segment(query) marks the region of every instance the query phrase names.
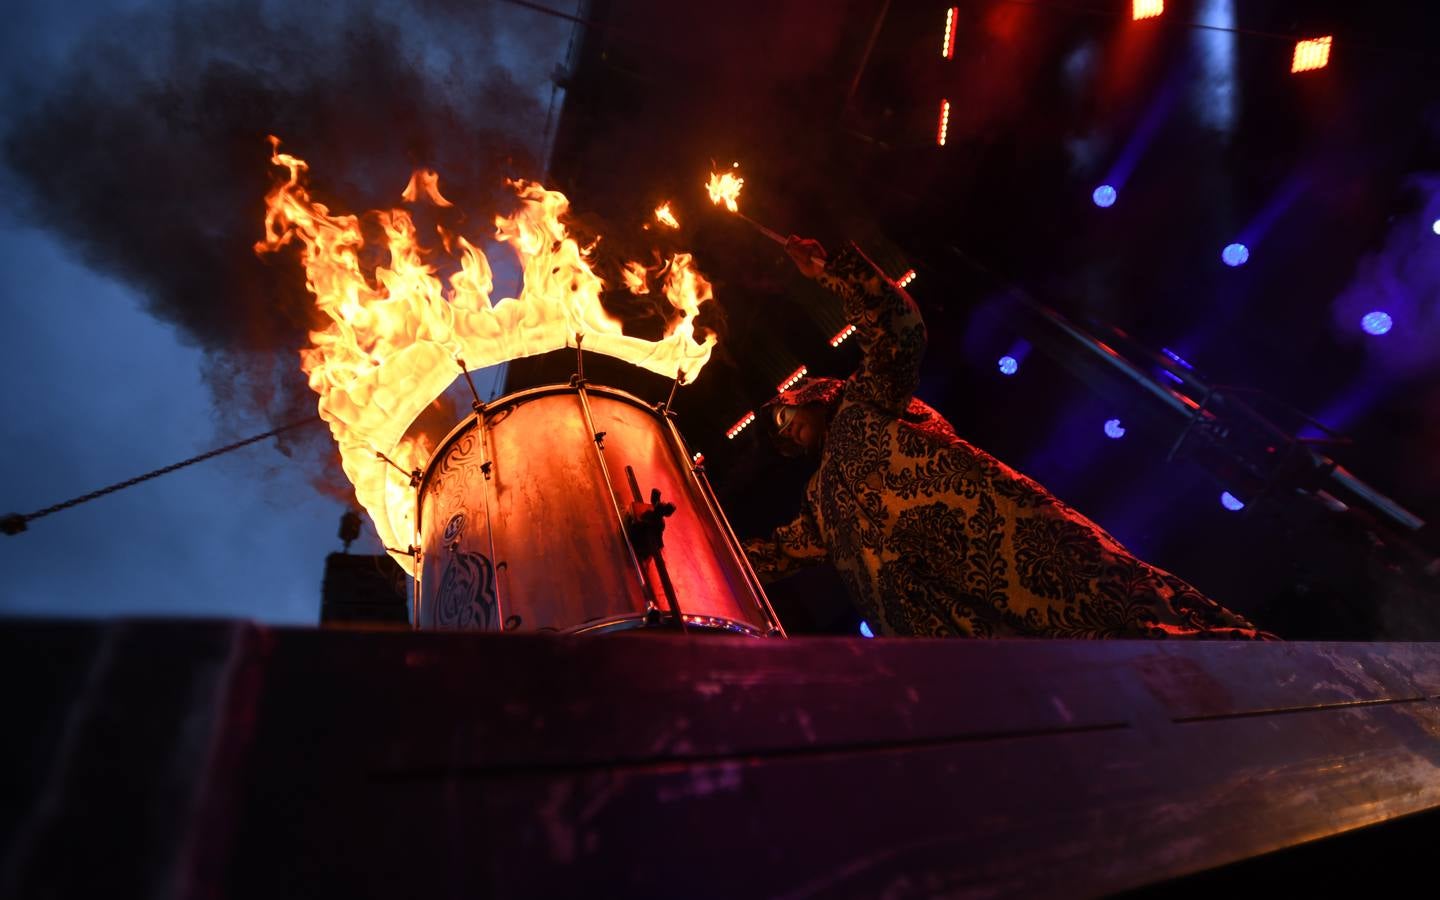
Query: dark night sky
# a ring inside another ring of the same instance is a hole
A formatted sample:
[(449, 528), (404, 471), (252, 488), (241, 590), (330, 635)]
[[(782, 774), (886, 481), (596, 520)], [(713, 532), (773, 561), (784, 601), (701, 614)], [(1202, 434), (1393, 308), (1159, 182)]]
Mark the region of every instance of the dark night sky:
[[(253, 167), (252, 241), (260, 236), (258, 209), (269, 174), (265, 130), (342, 114), (408, 77), (437, 108), (500, 99), (486, 111), (503, 118), (507, 104), (519, 110), (512, 125), (487, 123), (537, 166), (552, 101), (551, 71), (566, 59), (572, 24), (508, 5), (451, 3), (311, 4), (301, 13), (291, 4), (173, 4), (102, 0), (84, 5), (25, 3), (9, 8), (0, 47), (4, 132), (13, 164), (18, 122), (42, 122), (72, 145), (55, 147), (24, 136), (54, 160), (52, 173), (4, 174), (8, 212), (0, 226), (0, 298), (7, 324), (1, 332), (3, 512), (28, 512), (285, 422), (286, 403), (262, 409), (230, 377), (226, 348), (246, 341), (250, 372), (298, 366), (289, 333), (273, 341), (235, 332), (225, 308), (243, 320), (255, 301), (207, 261), (191, 266), (189, 282), (155, 270), (187, 268), (185, 235), (166, 234), (160, 222), (148, 244), (167, 243), (151, 256), (125, 231), (155, 222), (131, 211), (96, 229), (107, 191), (130, 201), (158, 171), (138, 148), (172, 140), (185, 191), (202, 192), (229, 167)], [(313, 454), (287, 458), (272, 440), (33, 523), (28, 533), (0, 540), (0, 614), (237, 616), (291, 624), (317, 621), (324, 555), (340, 547), (335, 534), (343, 504), (315, 490)], [(396, 52), (373, 84), (327, 59), (347, 33), (372, 24)], [(239, 84), (273, 81), (274, 125), (266, 127), (266, 108), (241, 109)], [(353, 126), (334, 120), (301, 135), (295, 151), (308, 156)], [(378, 158), (395, 163), (366, 186), (397, 197), (411, 160)], [(57, 111), (77, 96), (100, 112), (73, 135)], [(162, 190), (155, 204), (158, 217), (169, 202), (185, 216), (188, 197)], [(105, 119), (152, 89), (161, 104)], [(472, 152), (477, 136), (461, 129), (456, 154)], [(289, 385), (291, 406), (307, 402), (298, 376)], [(239, 402), (216, 408), (227, 389), (239, 390)], [(189, 308), (197, 287), (209, 285), (208, 300)], [(352, 183), (365, 181), (356, 164), (347, 171)], [(466, 83), (473, 71), (483, 71), (484, 84)], [(249, 265), (243, 252), (226, 265)], [(354, 549), (373, 550), (373, 536)]]

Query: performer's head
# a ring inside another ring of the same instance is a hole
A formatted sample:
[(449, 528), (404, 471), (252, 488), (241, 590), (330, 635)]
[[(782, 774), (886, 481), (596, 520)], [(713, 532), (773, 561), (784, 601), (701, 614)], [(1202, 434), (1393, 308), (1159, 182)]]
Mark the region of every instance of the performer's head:
[(768, 430), (779, 452), (788, 457), (820, 455), (829, 423), (839, 402), (843, 382), (829, 378), (806, 379), (766, 404)]

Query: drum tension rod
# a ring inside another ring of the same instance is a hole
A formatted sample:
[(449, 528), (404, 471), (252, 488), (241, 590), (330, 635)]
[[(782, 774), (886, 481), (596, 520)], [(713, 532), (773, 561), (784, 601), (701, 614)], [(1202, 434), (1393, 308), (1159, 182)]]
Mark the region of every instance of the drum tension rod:
[(482, 414), (485, 408), (485, 403), (481, 400), (472, 378), (463, 358), (457, 356), (456, 361), (464, 377), (472, 395), (472, 409), (477, 415)]
[(577, 370), (570, 380), (570, 386), (575, 387), (584, 386), (585, 382), (583, 367), (583, 333), (576, 332), (575, 336), (576, 346)]
[(387, 456), (383, 452), (376, 450), (376, 457), (383, 460), (400, 472), (408, 477), (409, 481), (411, 487), (419, 487), (423, 477), (421, 470), (417, 468), (408, 472)]
[(673, 406), (674, 401), (678, 387), (686, 383), (686, 377), (683, 369), (679, 369), (671, 387), (669, 395), (665, 402), (656, 406), (656, 411), (666, 416), (674, 417)]
[[(463, 358), (457, 356), (456, 360), (472, 395), (472, 409), (477, 417), (477, 424), (480, 434), (479, 440), (484, 441), (483, 422), (480, 418), (484, 413), (486, 405), (480, 398)], [(492, 462), (487, 459), (479, 466), (486, 481), (491, 480)]]

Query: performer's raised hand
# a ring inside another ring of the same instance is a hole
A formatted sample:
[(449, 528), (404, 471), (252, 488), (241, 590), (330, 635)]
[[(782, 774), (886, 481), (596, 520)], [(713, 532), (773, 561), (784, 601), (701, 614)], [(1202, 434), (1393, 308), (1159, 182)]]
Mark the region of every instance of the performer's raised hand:
[(815, 278), (824, 270), (827, 255), (822, 245), (816, 240), (791, 235), (785, 245), (785, 249), (801, 272), (809, 278)]

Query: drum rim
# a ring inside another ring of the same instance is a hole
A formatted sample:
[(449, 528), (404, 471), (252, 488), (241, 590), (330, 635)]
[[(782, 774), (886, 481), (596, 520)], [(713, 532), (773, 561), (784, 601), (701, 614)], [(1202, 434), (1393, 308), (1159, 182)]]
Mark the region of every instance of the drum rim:
[[(422, 527), (422, 510), (424, 494), (429, 485), (435, 465), (442, 459), (449, 448), (490, 410), (510, 405), (519, 400), (554, 393), (579, 393), (580, 386), (563, 383), (555, 383), (516, 391), (484, 404), (481, 411), (474, 411), (460, 420), (437, 446), (424, 467), (416, 495), (417, 501), (415, 513), (416, 533), (420, 534)], [(600, 385), (585, 384), (583, 389), (588, 393), (599, 393), (627, 402), (650, 411), (658, 417), (662, 415), (653, 405), (621, 389)]]
[[(614, 615), (590, 621), (577, 626), (561, 630), (560, 634), (575, 635), (605, 634), (674, 626), (674, 613), (663, 612), (659, 624), (647, 623), (644, 613), (631, 613)], [(768, 632), (749, 623), (721, 616), (685, 613), (684, 618), (687, 627), (703, 627), (708, 630), (723, 631), (749, 637), (763, 638), (769, 636)]]

